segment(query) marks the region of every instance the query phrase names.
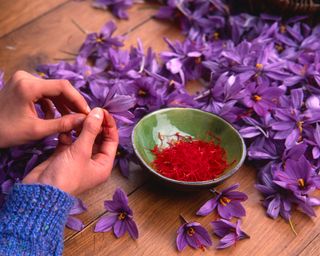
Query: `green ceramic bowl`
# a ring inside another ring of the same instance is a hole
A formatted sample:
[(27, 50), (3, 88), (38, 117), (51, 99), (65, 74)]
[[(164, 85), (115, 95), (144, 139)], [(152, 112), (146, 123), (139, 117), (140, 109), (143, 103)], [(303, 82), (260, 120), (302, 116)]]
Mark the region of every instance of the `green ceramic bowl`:
[[(135, 153), (144, 167), (159, 180), (174, 188), (185, 190), (205, 188), (215, 186), (232, 176), (241, 166), (245, 160), (246, 152), (245, 143), (237, 130), (230, 124), (222, 118), (210, 113), (195, 109), (189, 108), (169, 108), (156, 111), (147, 115), (138, 122), (134, 128), (132, 135), (132, 142)], [(168, 178), (158, 173), (151, 167), (151, 163), (154, 159), (154, 155), (150, 151), (156, 144), (160, 145), (161, 142), (157, 135), (160, 134), (172, 135), (178, 132), (182, 135), (190, 135), (202, 139), (206, 139), (208, 131), (221, 138), (221, 146), (226, 150), (228, 163), (235, 162), (221, 175), (213, 180), (193, 182), (180, 181)]]

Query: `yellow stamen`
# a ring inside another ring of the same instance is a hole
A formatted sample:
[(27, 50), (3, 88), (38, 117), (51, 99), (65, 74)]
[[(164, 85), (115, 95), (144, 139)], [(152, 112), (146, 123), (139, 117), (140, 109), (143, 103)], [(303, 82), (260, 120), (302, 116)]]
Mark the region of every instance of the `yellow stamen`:
[(169, 85), (170, 86), (174, 86), (175, 82), (174, 80), (170, 80)]
[(126, 217), (126, 213), (122, 212), (118, 215), (118, 220), (124, 220)]
[(302, 134), (303, 130), (303, 123), (305, 122), (301, 121), (298, 121), (297, 124), (296, 124), (299, 130), (299, 133)]
[(43, 72), (37, 72), (37, 74), (41, 77), (43, 78), (47, 75)]
[(285, 25), (281, 25), (279, 30), (280, 30), (281, 33), (285, 33), (286, 31), (286, 26)]
[(189, 236), (193, 236), (195, 233), (195, 232), (194, 228), (190, 227), (189, 229), (188, 227), (187, 233)]
[(116, 156), (120, 156), (121, 155), (121, 151), (119, 150), (117, 150), (116, 155)]
[(142, 96), (146, 96), (147, 92), (141, 89), (138, 91), (138, 95), (144, 97)]
[(304, 188), (305, 187), (305, 183), (304, 179), (301, 178), (297, 180), (298, 184), (300, 188)]
[(201, 61), (201, 57), (196, 57), (195, 59), (195, 63), (198, 64), (200, 64), (202, 60)]
[(213, 37), (214, 40), (218, 40), (220, 38), (220, 34), (218, 32), (214, 32)]
[(86, 70), (85, 72), (85, 76), (90, 76), (92, 72), (90, 70)]
[(284, 50), (284, 47), (282, 45), (278, 44), (275, 45), (276, 50), (280, 53)]
[(99, 37), (97, 37), (96, 40), (97, 43), (101, 43), (105, 40), (103, 38)]
[(256, 102), (261, 100), (262, 98), (262, 97), (258, 95), (254, 95), (253, 98)]
[(232, 199), (230, 199), (226, 197), (221, 197), (219, 200), (220, 203), (224, 206), (225, 206), (232, 201), (230, 200)]
[(261, 70), (263, 68), (263, 64), (259, 63), (257, 63), (256, 66), (257, 69)]
[(297, 236), (297, 232), (296, 232), (293, 224), (291, 220), (291, 218), (289, 218), (289, 224), (294, 234)]

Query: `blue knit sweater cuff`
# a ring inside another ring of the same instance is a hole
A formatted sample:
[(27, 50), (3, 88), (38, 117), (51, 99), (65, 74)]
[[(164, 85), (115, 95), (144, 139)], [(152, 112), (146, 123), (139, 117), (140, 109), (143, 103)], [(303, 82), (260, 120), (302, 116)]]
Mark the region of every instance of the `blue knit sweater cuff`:
[[(44, 247), (43, 249), (51, 251), (59, 250), (60, 245), (62, 238), (63, 230), (70, 210), (74, 203), (74, 198), (68, 194), (52, 186), (36, 184), (32, 185), (20, 184), (16, 184), (7, 199), (6, 202), (0, 212), (0, 233), (5, 236), (10, 235), (8, 238), (8, 243), (10, 243), (10, 238), (12, 235), (22, 241), (28, 241), (28, 244), (36, 247), (40, 245)], [(6, 239), (6, 237), (2, 237), (2, 239)]]

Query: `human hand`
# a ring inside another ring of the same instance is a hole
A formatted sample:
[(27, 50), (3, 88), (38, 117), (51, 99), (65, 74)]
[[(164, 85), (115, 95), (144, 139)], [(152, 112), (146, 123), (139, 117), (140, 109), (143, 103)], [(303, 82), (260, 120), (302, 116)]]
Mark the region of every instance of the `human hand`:
[(72, 143), (70, 135), (62, 134), (59, 137), (59, 144), (54, 154), (46, 161), (35, 168), (21, 181), (26, 184), (31, 184), (38, 183), (54, 186), (68, 193), (75, 195), (95, 186), (104, 181), (108, 178), (111, 172), (118, 144), (118, 134), (115, 121), (111, 115), (105, 110), (98, 108), (92, 110), (84, 121), (82, 130), (78, 138)]
[[(18, 71), (4, 87), (0, 92), (0, 148), (9, 147), (15, 145), (24, 144), (31, 141), (40, 139), (49, 135), (57, 133), (67, 132), (82, 124), (83, 121), (90, 110), (85, 100), (77, 90), (66, 80), (44, 80), (35, 77), (23, 71)], [(36, 101), (40, 104), (41, 108), (45, 114), (45, 119), (39, 118), (35, 108)], [(62, 117), (54, 119), (54, 106), (61, 113)], [(71, 111), (78, 113), (76, 114), (71, 114)]]

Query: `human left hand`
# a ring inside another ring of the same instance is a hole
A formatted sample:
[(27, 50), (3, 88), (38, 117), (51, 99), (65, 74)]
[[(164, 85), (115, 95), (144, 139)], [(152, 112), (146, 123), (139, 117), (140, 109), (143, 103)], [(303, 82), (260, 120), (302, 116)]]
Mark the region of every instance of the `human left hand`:
[[(17, 71), (0, 92), (0, 148), (3, 148), (26, 143), (46, 137), (53, 134), (67, 132), (81, 126), (86, 116), (91, 111), (85, 100), (77, 90), (66, 80), (44, 80), (36, 77), (23, 71)], [(39, 118), (35, 108), (35, 103), (39, 103), (45, 115), (45, 119)], [(54, 106), (61, 114), (62, 118), (54, 118)]]

